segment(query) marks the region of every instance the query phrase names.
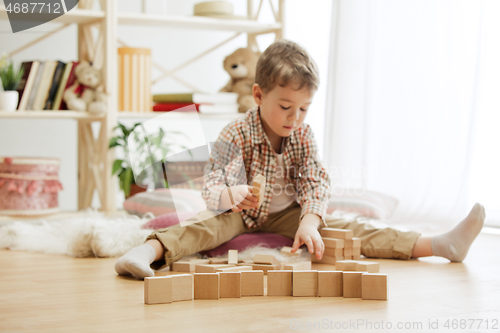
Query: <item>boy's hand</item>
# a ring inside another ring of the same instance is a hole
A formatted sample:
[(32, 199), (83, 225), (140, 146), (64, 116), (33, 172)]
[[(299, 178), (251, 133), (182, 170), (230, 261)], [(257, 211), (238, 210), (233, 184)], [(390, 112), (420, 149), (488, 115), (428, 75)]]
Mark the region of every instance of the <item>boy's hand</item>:
[(237, 203), (233, 208), (232, 205), (228, 189), (226, 189), (222, 192), (219, 206), (224, 210), (230, 209), (234, 212), (240, 212), (245, 209), (253, 209), (258, 207), (258, 198), (252, 194), (253, 187), (248, 185), (239, 185), (230, 187), (231, 193), (233, 197), (234, 202)]
[(322, 258), (324, 251), (324, 244), (321, 237), (320, 233), (318, 232), (318, 228), (320, 221), (319, 215), (311, 214), (306, 214), (303, 218), (296, 233), (294, 242), (292, 248), (291, 252), (295, 253), (298, 248), (303, 244), (306, 244), (308, 249), (310, 253), (315, 253), (317, 259), (319, 260)]

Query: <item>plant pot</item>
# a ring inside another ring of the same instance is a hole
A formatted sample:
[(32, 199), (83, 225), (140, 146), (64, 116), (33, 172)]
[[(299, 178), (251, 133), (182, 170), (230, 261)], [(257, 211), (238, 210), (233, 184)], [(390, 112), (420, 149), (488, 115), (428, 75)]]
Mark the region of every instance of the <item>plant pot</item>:
[(19, 95), (18, 91), (2, 91), (4, 92), (0, 92), (0, 111), (13, 112), (17, 110), (18, 101), (19, 99)]
[(127, 199), (132, 196), (138, 193), (144, 192), (148, 189), (140, 187), (136, 184), (131, 184), (130, 187), (130, 195), (127, 197), (125, 198)]

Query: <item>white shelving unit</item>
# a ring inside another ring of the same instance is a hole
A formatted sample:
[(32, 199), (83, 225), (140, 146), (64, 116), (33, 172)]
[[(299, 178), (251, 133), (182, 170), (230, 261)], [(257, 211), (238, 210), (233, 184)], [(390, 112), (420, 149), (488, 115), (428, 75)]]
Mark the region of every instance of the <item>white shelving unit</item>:
[[(117, 29), (122, 25), (149, 26), (221, 31), (234, 31), (236, 35), (222, 43), (186, 62), (184, 66), (226, 43), (243, 32), (247, 34), (248, 47), (258, 49), (256, 36), (271, 33), (275, 34), (275, 40), (283, 37), (283, 22), (284, 0), (278, 0), (278, 8), (274, 7), (272, 0), (258, 0), (258, 10), (254, 11), (254, 0), (247, 0), (248, 19), (222, 19), (206, 17), (159, 15), (128, 13), (117, 13), (117, 0), (99, 0), (101, 10), (92, 10), (94, 0), (80, 0), (77, 8), (49, 22), (61, 24), (58, 28), (17, 49), (10, 52), (9, 56), (26, 49), (72, 24), (78, 24), (78, 47), (79, 61), (88, 60), (103, 71), (106, 92), (108, 96), (108, 113), (101, 115), (95, 115), (87, 112), (69, 111), (28, 111), (9, 113), (0, 113), (0, 119), (10, 118), (31, 119), (73, 119), (78, 122), (78, 209), (90, 207), (95, 189), (97, 189), (101, 204), (101, 209), (110, 214), (115, 213), (115, 184), (110, 172), (114, 156), (108, 148), (108, 143), (119, 118), (153, 118), (163, 113), (160, 112), (119, 112), (117, 108), (117, 46), (124, 43), (117, 40)], [(270, 1), (276, 23), (262, 23), (257, 20), (264, 1)], [(201, 119), (233, 120), (242, 114), (198, 114)], [(180, 120), (190, 116), (184, 112), (169, 112), (171, 116)], [(97, 138), (93, 135), (91, 125), (96, 122), (100, 122), (100, 131)], [(0, 20), (8, 20), (5, 6), (0, 6)], [(157, 64), (152, 64), (164, 71), (164, 77), (171, 75), (175, 79), (175, 69), (170, 71), (163, 69)], [(99, 29), (99, 36), (94, 40), (91, 28)]]

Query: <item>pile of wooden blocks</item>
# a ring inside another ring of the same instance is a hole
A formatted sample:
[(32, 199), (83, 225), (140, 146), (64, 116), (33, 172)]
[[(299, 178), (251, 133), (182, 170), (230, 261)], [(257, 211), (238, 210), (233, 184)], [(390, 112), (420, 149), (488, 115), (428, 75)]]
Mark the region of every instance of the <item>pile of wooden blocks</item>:
[(330, 264), (334, 264), (339, 260), (353, 260), (351, 259), (359, 260), (361, 257), (361, 239), (353, 237), (353, 231), (351, 230), (331, 228), (322, 228), (320, 231), (325, 248), (324, 254), (321, 260), (316, 259), (314, 254), (311, 255), (311, 261), (317, 263)]
[[(379, 273), (379, 264), (374, 262), (347, 260), (336, 261), (336, 271), (321, 271), (311, 270), (311, 261), (293, 261), (281, 264), (274, 256), (259, 254), (255, 256), (253, 261), (239, 263), (237, 250), (229, 250), (228, 260), (214, 258), (208, 259), (191, 259), (184, 262), (180, 261), (173, 264), (173, 270), (183, 270), (194, 274), (184, 274), (145, 278), (144, 296), (146, 304), (159, 304), (185, 300), (200, 299), (237, 298), (247, 296), (264, 296), (264, 274), (267, 274), (267, 296), (352, 297), (373, 300), (387, 300), (387, 275)], [(299, 253), (291, 253), (289, 247), (284, 247), (281, 252), (292, 257), (301, 255)]]

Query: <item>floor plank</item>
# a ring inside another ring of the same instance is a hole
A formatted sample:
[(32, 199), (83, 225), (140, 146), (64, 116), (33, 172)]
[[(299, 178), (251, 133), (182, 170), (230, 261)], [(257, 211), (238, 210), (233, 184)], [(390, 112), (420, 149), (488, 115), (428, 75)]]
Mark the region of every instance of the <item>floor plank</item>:
[[(478, 322), (467, 321), (467, 325), (475, 324), (474, 328), (461, 331), (497, 331), (500, 327), (500, 304), (499, 300), (500, 282), (500, 262), (496, 256), (500, 251), (500, 235), (482, 234), (477, 239), (464, 263), (450, 263), (444, 259), (435, 257), (411, 261), (389, 260), (373, 260), (381, 263), (381, 273), (388, 273), (389, 301), (364, 301), (360, 299), (295, 297), (246, 297), (239, 299), (199, 300), (157, 305), (145, 305), (143, 299), (143, 282), (130, 278), (117, 276), (113, 269), (116, 258), (79, 258), (2, 250), (0, 254), (0, 331), (77, 332), (140, 332), (148, 329), (189, 332), (289, 331), (295, 328), (307, 328), (308, 323), (323, 331), (345, 328), (341, 331), (374, 331), (376, 325), (391, 323), (394, 330), (397, 324), (410, 325), (412, 329), (400, 329), (395, 331), (437, 331), (429, 328), (429, 322), (439, 322), (439, 331), (447, 331), (444, 326), (446, 320), (488, 319), (490, 328), (486, 330), (485, 322), (477, 329)], [(329, 265), (313, 264), (313, 269), (323, 270), (332, 269)], [(490, 326), (497, 320), (496, 330)], [(422, 329), (417, 329), (420, 322)]]

